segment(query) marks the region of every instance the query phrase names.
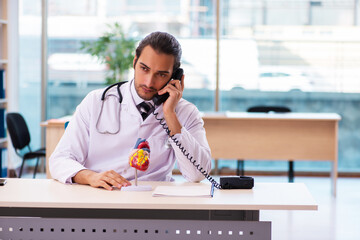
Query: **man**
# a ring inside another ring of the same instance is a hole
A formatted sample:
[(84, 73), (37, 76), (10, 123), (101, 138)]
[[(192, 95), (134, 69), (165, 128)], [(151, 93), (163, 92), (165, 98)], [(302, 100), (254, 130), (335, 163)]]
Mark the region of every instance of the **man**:
[[(64, 183), (73, 183), (86, 184), (111, 190), (115, 187), (119, 188), (131, 185), (130, 181), (134, 179), (135, 169), (130, 167), (128, 159), (130, 152), (139, 137), (145, 139), (149, 142), (150, 150), (150, 164), (146, 171), (138, 173), (138, 179), (145, 181), (171, 181), (172, 170), (176, 161), (183, 176), (189, 181), (201, 181), (204, 177), (189, 160), (190, 155), (205, 171), (209, 172), (211, 168), (211, 156), (203, 125), (203, 121), (196, 107), (182, 98), (182, 94), (184, 87), (184, 78), (169, 81), (174, 71), (180, 67), (181, 47), (177, 40), (170, 34), (161, 32), (153, 32), (142, 40), (136, 50), (136, 55), (133, 62), (135, 73), (132, 81), (123, 84), (118, 88), (112, 87), (105, 94), (103, 89), (93, 91), (88, 94), (77, 108), (75, 113), (58, 145), (49, 160), (50, 170), (52, 177)], [(160, 95), (168, 93), (169, 97), (164, 103), (155, 107), (152, 98), (156, 93)], [(168, 135), (160, 123), (159, 118), (163, 118), (169, 129), (169, 134), (178, 141), (186, 152), (184, 153)], [(141, 114), (145, 109), (138, 104), (143, 104), (144, 100), (151, 109), (149, 113), (145, 113), (144, 120)], [(157, 118), (151, 112), (158, 113)]]

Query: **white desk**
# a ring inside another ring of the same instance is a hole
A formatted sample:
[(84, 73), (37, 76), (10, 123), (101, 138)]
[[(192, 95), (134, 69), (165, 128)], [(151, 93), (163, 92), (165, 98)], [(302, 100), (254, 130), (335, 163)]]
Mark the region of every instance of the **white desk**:
[(279, 114), (232, 112), (225, 113), (205, 113), (203, 116), (207, 137), (211, 150), (213, 158), (218, 159), (270, 160), (315, 161), (328, 161), (332, 163), (332, 169), (331, 173), (332, 181), (332, 191), (334, 196), (336, 196), (336, 186), (338, 162), (338, 122), (342, 119), (337, 113), (285, 113)]
[[(215, 190), (214, 198), (176, 197), (152, 197), (152, 192), (126, 192), (117, 190), (109, 191), (82, 185), (66, 185), (50, 179), (35, 180), (31, 179), (8, 179), (8, 183), (0, 189), (0, 235), (6, 238), (63, 239), (130, 239), (163, 239), (239, 239), (239, 235), (244, 239), (271, 239), (271, 222), (260, 222), (259, 215), (260, 210), (317, 210), (317, 205), (304, 184), (296, 183), (255, 183), (255, 187), (251, 190)], [(211, 187), (206, 183), (198, 183), (143, 182), (152, 185), (153, 189), (159, 185), (198, 185), (206, 187)]]

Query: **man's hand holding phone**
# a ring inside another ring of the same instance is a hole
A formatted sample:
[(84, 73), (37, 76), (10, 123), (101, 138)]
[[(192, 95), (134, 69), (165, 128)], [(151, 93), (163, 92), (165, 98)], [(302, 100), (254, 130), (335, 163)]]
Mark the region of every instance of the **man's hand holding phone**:
[(168, 99), (164, 102), (163, 107), (164, 116), (165, 115), (175, 113), (175, 109), (179, 101), (182, 97), (182, 95), (184, 88), (184, 75), (182, 75), (181, 79), (174, 79), (169, 82), (164, 88), (158, 91), (158, 94), (161, 95), (166, 93), (170, 94), (169, 95)]
[(181, 129), (182, 127), (179, 121), (175, 112), (175, 109), (178, 103), (182, 97), (182, 95), (184, 88), (184, 74), (183, 76), (182, 74), (181, 79), (175, 79), (170, 81), (163, 89), (159, 90), (158, 94), (160, 95), (163, 94), (168, 93), (169, 95), (168, 99), (163, 103), (163, 111), (165, 120), (168, 127), (170, 131), (170, 135), (172, 136), (178, 133), (181, 133)]

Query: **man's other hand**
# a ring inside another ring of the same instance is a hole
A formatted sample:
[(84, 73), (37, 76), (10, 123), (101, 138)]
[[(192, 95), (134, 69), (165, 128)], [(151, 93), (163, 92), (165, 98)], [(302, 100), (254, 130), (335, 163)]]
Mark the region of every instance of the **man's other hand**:
[(93, 187), (102, 187), (108, 190), (112, 190), (114, 186), (120, 189), (123, 187), (129, 186), (132, 184), (131, 183), (119, 174), (113, 170), (111, 170), (99, 173), (89, 170), (84, 170), (80, 171), (73, 177), (73, 181), (80, 184), (87, 184)]

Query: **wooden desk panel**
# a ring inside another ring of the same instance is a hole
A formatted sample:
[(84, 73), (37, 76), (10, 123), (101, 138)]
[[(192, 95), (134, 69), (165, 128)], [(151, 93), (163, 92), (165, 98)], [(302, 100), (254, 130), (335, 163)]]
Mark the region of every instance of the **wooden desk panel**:
[(65, 119), (61, 119), (57, 120), (50, 120), (46, 122), (43, 122), (39, 125), (46, 128), (46, 177), (51, 179), (51, 175), (49, 169), (49, 159), (52, 153), (53, 153), (65, 130), (64, 125), (67, 120)]
[(211, 113), (203, 115), (207, 137), (211, 150), (213, 159), (234, 159), (257, 160), (293, 160), (300, 161), (304, 160), (317, 161), (328, 161), (332, 162), (332, 190), (335, 197), (336, 195), (336, 188), (338, 157), (338, 122), (341, 118), (338, 114), (330, 113), (294, 113), (278, 114), (256, 113), (230, 113), (218, 114)]
[(312, 160), (327, 161), (336, 159), (336, 148), (337, 134), (335, 130), (337, 123), (326, 121), (305, 121), (297, 120), (285, 121), (281, 120), (247, 119), (208, 119), (204, 118), (207, 136), (211, 149), (213, 158), (246, 159), (287, 160), (291, 159), (302, 160)]

